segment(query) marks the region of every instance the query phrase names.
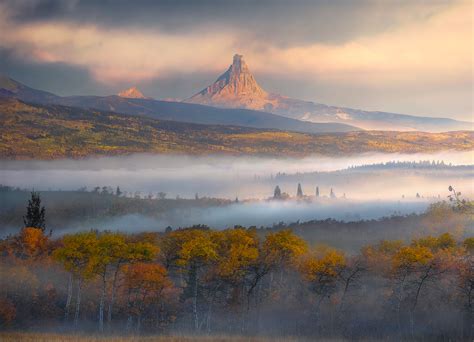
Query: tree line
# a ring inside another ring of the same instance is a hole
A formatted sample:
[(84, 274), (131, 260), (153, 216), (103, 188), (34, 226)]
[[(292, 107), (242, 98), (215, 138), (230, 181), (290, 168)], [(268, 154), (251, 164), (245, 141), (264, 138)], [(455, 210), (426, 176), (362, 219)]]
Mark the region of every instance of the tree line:
[[(473, 337), (474, 307), (474, 237), (460, 238), (449, 233), (420, 236), (409, 241), (383, 240), (351, 253), (320, 244), (310, 244), (291, 229), (265, 230), (238, 226), (220, 231), (201, 225), (158, 233), (125, 234), (120, 232), (91, 230), (69, 234), (56, 238), (46, 232), (45, 211), (38, 193), (32, 193), (24, 220), (25, 227), (17, 234), (0, 240), (0, 328), (5, 329), (45, 328), (116, 333), (171, 333), (183, 331), (202, 334), (271, 334), (313, 337), (392, 338), (442, 338), (469, 339)], [(472, 216), (472, 203), (460, 198), (461, 194), (450, 186), (451, 214)]]
[[(62, 325), (70, 329), (99, 331), (150, 332), (160, 333), (181, 330), (203, 333), (219, 332), (240, 334), (276, 331), (281, 334), (311, 336), (418, 336), (427, 334), (423, 327), (430, 327), (432, 336), (472, 336), (474, 279), (474, 238), (457, 241), (449, 234), (422, 237), (407, 243), (391, 240), (364, 247), (358, 254), (351, 255), (327, 246), (311, 246), (288, 229), (263, 235), (256, 229), (237, 228), (218, 231), (205, 228), (180, 229), (161, 234), (151, 233), (128, 235), (122, 233), (90, 231), (75, 233), (54, 240), (38, 228), (24, 227), (19, 234), (2, 240), (0, 246), (1, 258), (0, 323), (3, 328), (16, 328)], [(294, 318), (281, 324), (282, 317)]]

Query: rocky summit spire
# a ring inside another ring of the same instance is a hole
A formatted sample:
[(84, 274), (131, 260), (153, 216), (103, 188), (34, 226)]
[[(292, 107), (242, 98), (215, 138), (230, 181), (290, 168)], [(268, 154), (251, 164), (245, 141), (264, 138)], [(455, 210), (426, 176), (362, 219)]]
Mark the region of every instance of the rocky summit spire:
[(251, 73), (242, 55), (235, 54), (233, 58), (233, 62), (225, 73), (222, 74), (215, 82), (204, 89), (187, 100), (188, 102), (225, 107), (241, 108), (262, 109), (269, 104), (269, 94), (259, 86), (254, 77)]
[(126, 98), (147, 99), (146, 98), (141, 91), (136, 87), (132, 87), (118, 93), (118, 96)]

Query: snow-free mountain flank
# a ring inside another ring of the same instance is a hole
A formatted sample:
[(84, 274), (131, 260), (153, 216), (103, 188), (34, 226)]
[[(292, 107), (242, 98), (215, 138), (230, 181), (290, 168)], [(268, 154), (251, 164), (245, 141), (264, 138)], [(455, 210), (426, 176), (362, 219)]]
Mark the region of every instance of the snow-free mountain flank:
[(257, 110), (265, 110), (272, 102), (268, 93), (259, 86), (255, 78), (250, 71), (242, 55), (236, 54), (233, 58), (233, 62), (225, 73), (218, 77), (216, 81), (186, 101), (187, 102), (233, 108), (243, 108)]
[(255, 78), (241, 55), (234, 55), (232, 66), (213, 83), (184, 102), (194, 103), (227, 108), (243, 108), (268, 112), (295, 119), (316, 123), (342, 123), (370, 130), (415, 131), (414, 130), (437, 132), (456, 130), (473, 130), (473, 125), (469, 122), (463, 122), (445, 118), (431, 118), (383, 112), (377, 112), (333, 106), (290, 98), (281, 95), (268, 92), (259, 86)]

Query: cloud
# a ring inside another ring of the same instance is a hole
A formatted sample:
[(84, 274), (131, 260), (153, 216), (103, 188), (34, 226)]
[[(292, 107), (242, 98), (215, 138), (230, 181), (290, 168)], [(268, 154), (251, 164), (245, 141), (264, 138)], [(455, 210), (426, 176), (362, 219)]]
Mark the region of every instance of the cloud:
[(61, 62), (88, 68), (98, 81), (109, 82), (124, 80), (136, 81), (164, 77), (175, 72), (191, 73), (205, 70), (220, 71), (226, 67), (232, 54), (237, 50), (245, 54), (253, 70), (257, 72), (309, 75), (326, 79), (336, 79), (342, 81), (374, 82), (387, 81), (403, 82), (430, 81), (454, 82), (461, 78), (470, 77), (472, 54), (470, 41), (472, 20), (469, 2), (460, 2), (432, 16), (379, 34), (358, 38), (339, 44), (310, 44), (286, 47), (272, 44), (272, 39), (249, 41), (244, 33), (223, 28), (216, 30), (204, 29), (176, 34), (163, 31), (155, 28), (103, 27), (97, 24), (56, 21), (35, 21), (18, 24), (3, 17), (1, 40), (4, 47), (15, 49), (20, 56), (44, 63)]
[[(222, 55), (232, 50), (230, 45), (232, 41), (226, 34), (192, 33), (185, 35), (176, 36), (155, 31), (131, 30), (104, 30), (94, 25), (80, 25), (60, 23), (32, 23), (22, 25), (12, 30), (5, 25), (1, 28), (0, 39), (4, 47), (13, 49), (20, 58), (41, 63), (66, 63), (76, 66), (88, 68), (97, 81), (108, 83), (124, 80), (133, 82), (165, 76), (175, 72), (181, 72), (190, 73), (209, 68), (210, 55)], [(221, 69), (224, 65), (219, 65), (216, 70)]]
[[(239, 7), (233, 2), (218, 4), (206, 1), (198, 3), (185, 1), (172, 5), (168, 2), (145, 2), (135, 7), (124, 1), (102, 4), (86, 1), (58, 2), (54, 1), (0, 2), (0, 48), (11, 51), (16, 60), (40, 65), (61, 64), (85, 71), (107, 89), (126, 83), (147, 84), (155, 88), (144, 92), (157, 97), (156, 85), (163, 81), (158, 96), (185, 98), (193, 93), (178, 93), (192, 88), (196, 91), (213, 81), (230, 64), (232, 55), (237, 52), (244, 54), (251, 69), (270, 91), (288, 91), (288, 95), (340, 105), (413, 113), (446, 115), (461, 114), (466, 120), (472, 116), (472, 104), (470, 98), (472, 87), (472, 3), (460, 1), (378, 3), (371, 1), (337, 3), (298, 1), (291, 5), (278, 1), (272, 6), (268, 3), (243, 2)], [(366, 93), (377, 94), (372, 100), (360, 100)], [(176, 86), (177, 79), (190, 83), (194, 86)], [(198, 74), (199, 82), (192, 79)]]
[(315, 44), (290, 48), (268, 47), (263, 54), (258, 51), (252, 52), (253, 68), (271, 73), (282, 72), (286, 73), (311, 74), (318, 77), (345, 81), (372, 82), (377, 84), (382, 81), (409, 82), (430, 82), (434, 81), (449, 82), (456, 82), (460, 79), (470, 79), (472, 68), (472, 35), (471, 28), (472, 20), (470, 2), (461, 2), (423, 21), (414, 22), (387, 32), (357, 39), (341, 44)]

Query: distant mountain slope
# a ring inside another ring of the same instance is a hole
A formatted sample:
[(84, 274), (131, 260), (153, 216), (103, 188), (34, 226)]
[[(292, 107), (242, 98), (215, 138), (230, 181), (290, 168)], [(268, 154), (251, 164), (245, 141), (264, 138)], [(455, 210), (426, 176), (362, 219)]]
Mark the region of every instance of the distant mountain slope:
[(444, 118), (438, 118), (422, 117), (376, 111), (366, 111), (355, 109), (332, 106), (290, 98), (276, 94), (269, 93), (260, 87), (248, 67), (241, 55), (235, 55), (231, 66), (215, 82), (185, 101), (191, 103), (196, 103), (226, 108), (244, 108), (264, 111), (295, 119), (318, 123), (343, 123), (370, 130), (390, 130), (405, 131), (416, 130), (437, 132), (455, 130), (473, 130), (473, 124)]
[(21, 83), (7, 77), (0, 75), (0, 96), (16, 97), (28, 101), (38, 103), (45, 103), (54, 101), (60, 98), (52, 93), (31, 88)]
[(56, 95), (27, 87), (16, 81), (0, 76), (0, 95), (9, 96), (28, 102), (46, 104), (57, 104), (85, 108), (92, 108), (105, 111), (110, 111), (132, 115), (138, 115), (158, 119), (192, 123), (226, 125), (234, 125), (247, 127), (286, 130), (309, 133), (342, 132), (361, 130), (350, 125), (329, 123), (325, 124), (310, 123), (269, 113), (242, 109), (225, 109), (185, 103), (165, 101), (158, 101), (146, 98), (129, 98), (130, 95), (139, 96), (138, 92), (133, 91), (126, 96), (82, 96), (60, 97)]
[(234, 126), (192, 124), (172, 121), (156, 120), (144, 117), (55, 105), (29, 104), (10, 97), (0, 97), (0, 158), (13, 159), (39, 159), (78, 158), (99, 155), (117, 155), (134, 153), (213, 154), (250, 155), (264, 155), (282, 157), (302, 157), (314, 154), (335, 155), (346, 155), (370, 151), (415, 153), (416, 152), (433, 152), (443, 150), (474, 150), (474, 132), (429, 133), (407, 132), (369, 132), (365, 131), (314, 135), (294, 132), (258, 129)]

